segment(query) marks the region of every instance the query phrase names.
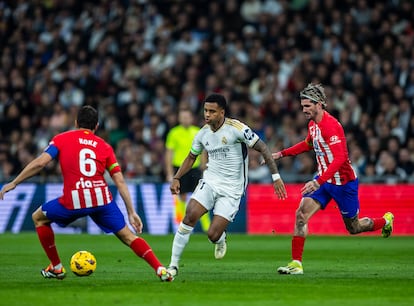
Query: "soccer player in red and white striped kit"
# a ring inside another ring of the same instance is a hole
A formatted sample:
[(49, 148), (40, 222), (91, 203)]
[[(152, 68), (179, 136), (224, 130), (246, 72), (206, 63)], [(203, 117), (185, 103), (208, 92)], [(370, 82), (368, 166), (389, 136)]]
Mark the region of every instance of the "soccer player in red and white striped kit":
[(51, 223), (55, 223), (64, 227), (79, 218), (89, 215), (99, 227), (106, 233), (114, 233), (121, 241), (132, 249), (136, 255), (144, 259), (155, 271), (158, 277), (163, 281), (170, 281), (174, 279), (160, 262), (146, 241), (131, 231), (127, 225), (123, 215), (113, 198), (104, 177), (105, 172), (108, 171), (120, 194), (126, 207), (129, 222), (137, 233), (141, 233), (143, 224), (133, 205), (130, 194), (112, 147), (101, 138), (94, 134), (98, 127), (98, 113), (96, 109), (90, 106), (84, 106), (79, 110), (75, 123), (77, 129), (61, 133), (53, 137), (47, 148), (35, 159), (28, 164), (14, 180), (3, 186), (0, 192), (0, 199), (4, 198), (5, 193), (14, 189), (25, 180), (37, 174), (50, 162), (54, 159), (59, 159), (63, 180), (63, 195), (40, 206), (32, 215), (37, 234), (41, 244), (51, 263), (46, 268), (41, 270), (41, 274), (46, 278), (63, 279), (67, 274), (62, 264), (55, 245), (55, 238)]
[(302, 189), (302, 199), (296, 211), (296, 216), (292, 246), (292, 261), (286, 266), (279, 267), (277, 271), (281, 274), (303, 274), (302, 258), (305, 241), (308, 231), (308, 221), (318, 211), (325, 208), (332, 199), (336, 201), (346, 228), (350, 234), (356, 234), (368, 231), (374, 231), (382, 229), (382, 234), (384, 238), (391, 236), (394, 216), (389, 211), (379, 218), (359, 218), (358, 179), (353, 169), (349, 158), (344, 130), (339, 121), (326, 111), (327, 99), (323, 85), (310, 83), (300, 93), (300, 99), (303, 113), (309, 121), (307, 136), (305, 140), (283, 150), (272, 154), (273, 158), (277, 159), (287, 156), (294, 156), (307, 151), (314, 150), (318, 167), (318, 172), (314, 179), (306, 183)]

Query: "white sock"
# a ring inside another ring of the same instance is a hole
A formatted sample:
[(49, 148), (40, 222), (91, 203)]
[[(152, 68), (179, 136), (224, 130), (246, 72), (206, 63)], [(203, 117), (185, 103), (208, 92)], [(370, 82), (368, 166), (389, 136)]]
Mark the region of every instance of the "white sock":
[(54, 266), (54, 269), (58, 270), (62, 268), (63, 265), (60, 263), (58, 265)]
[(224, 231), (220, 237), (216, 242), (214, 242), (212, 243), (219, 244), (225, 241), (226, 237), (226, 232)]
[(191, 234), (193, 230), (193, 227), (187, 225), (181, 222), (177, 231), (174, 237), (172, 249), (172, 253), (171, 257), (170, 266), (174, 266), (176, 267), (180, 266), (178, 264), (182, 254), (189, 240)]

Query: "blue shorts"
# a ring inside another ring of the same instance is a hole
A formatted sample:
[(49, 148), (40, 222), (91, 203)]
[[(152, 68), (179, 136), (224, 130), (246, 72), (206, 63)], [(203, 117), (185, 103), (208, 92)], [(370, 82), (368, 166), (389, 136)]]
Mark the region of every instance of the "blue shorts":
[(304, 197), (309, 197), (315, 200), (320, 203), (322, 209), (325, 209), (329, 202), (333, 199), (337, 204), (340, 210), (341, 215), (346, 218), (352, 218), (356, 216), (359, 212), (358, 184), (358, 179), (349, 182), (344, 185), (337, 185), (329, 183), (325, 183), (320, 186), (320, 188), (313, 193), (304, 195)]
[(90, 216), (93, 221), (106, 233), (115, 233), (122, 229), (126, 224), (124, 216), (117, 205), (115, 201), (113, 201), (107, 205), (89, 208), (71, 210), (66, 208), (56, 199), (54, 199), (42, 205), (41, 209), (45, 215), (50, 221), (54, 222), (60, 226), (64, 227), (81, 217)]

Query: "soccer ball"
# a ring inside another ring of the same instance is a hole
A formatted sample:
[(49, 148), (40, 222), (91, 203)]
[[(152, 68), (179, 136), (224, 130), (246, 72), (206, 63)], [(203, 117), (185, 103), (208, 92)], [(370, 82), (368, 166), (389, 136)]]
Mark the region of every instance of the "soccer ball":
[(76, 275), (79, 276), (88, 276), (92, 274), (95, 270), (96, 268), (96, 260), (93, 254), (88, 251), (78, 251), (71, 257), (70, 264), (71, 271)]

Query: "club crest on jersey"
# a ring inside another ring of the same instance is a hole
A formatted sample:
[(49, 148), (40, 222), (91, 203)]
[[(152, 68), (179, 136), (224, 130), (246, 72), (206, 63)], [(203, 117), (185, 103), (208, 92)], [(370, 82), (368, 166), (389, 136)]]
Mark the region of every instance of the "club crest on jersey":
[(311, 137), (315, 137), (315, 128), (316, 127), (312, 126), (309, 128), (309, 133), (313, 136)]
[(221, 139), (222, 144), (227, 144), (228, 143), (227, 139), (223, 136), (222, 141)]

